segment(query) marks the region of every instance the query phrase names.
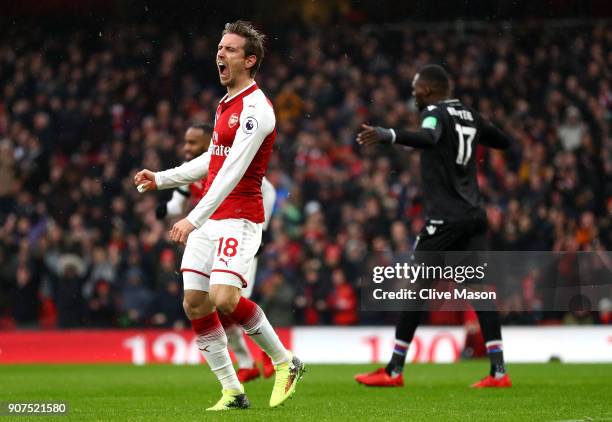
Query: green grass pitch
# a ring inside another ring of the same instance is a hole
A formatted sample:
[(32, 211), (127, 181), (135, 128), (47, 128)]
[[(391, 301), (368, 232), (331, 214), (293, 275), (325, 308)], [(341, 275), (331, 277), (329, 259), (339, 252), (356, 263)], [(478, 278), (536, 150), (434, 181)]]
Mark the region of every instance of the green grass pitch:
[(69, 401), (69, 416), (19, 417), (17, 421), (34, 420), (87, 421), (92, 420), (153, 421), (249, 420), (284, 421), (301, 420), (318, 422), (345, 420), (362, 421), (375, 420), (430, 421), (434, 420), (481, 421), (519, 420), (524, 421), (612, 421), (612, 365), (542, 364), (515, 364), (508, 367), (515, 385), (512, 389), (492, 390), (476, 390), (468, 388), (469, 384), (481, 377), (488, 368), (486, 361), (431, 365), (407, 365), (405, 373), (407, 385), (403, 388), (380, 389), (368, 388), (356, 384), (352, 378), (355, 373), (373, 369), (372, 365), (307, 365), (307, 372), (298, 387), (294, 398), (278, 409), (269, 409), (267, 405), (273, 381), (260, 379), (245, 385), (252, 409), (210, 414), (203, 410), (220, 398), (220, 387), (206, 366), (177, 366), (155, 365), (141, 367), (122, 365), (28, 365), (0, 366), (0, 401)]

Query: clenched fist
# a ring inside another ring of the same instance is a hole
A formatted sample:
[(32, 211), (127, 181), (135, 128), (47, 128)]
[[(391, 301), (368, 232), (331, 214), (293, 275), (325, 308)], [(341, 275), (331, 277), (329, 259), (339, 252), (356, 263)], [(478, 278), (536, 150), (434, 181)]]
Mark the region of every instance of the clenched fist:
[(134, 183), (138, 188), (139, 192), (142, 193), (149, 191), (157, 190), (157, 185), (156, 185), (154, 172), (147, 169), (143, 169), (137, 173), (134, 177)]

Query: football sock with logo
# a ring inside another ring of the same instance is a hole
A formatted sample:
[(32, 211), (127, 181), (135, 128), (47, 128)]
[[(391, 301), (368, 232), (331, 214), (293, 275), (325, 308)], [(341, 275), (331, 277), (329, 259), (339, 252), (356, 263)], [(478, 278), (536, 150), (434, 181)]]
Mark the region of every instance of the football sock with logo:
[(498, 312), (494, 311), (477, 311), (477, 314), (487, 350), (491, 365), (490, 371), (490, 375), (499, 378), (504, 376), (506, 371), (504, 364), (501, 330), (501, 325)]
[(395, 341), (394, 350), (390, 361), (385, 370), (388, 374), (394, 377), (402, 373), (405, 363), (407, 353), (409, 348), (409, 344), (401, 340), (397, 339)]
[(241, 297), (234, 311), (230, 316), (233, 320), (239, 323), (250, 338), (265, 352), (269, 355), (274, 365), (283, 363), (289, 360), (289, 353), (282, 344), (276, 333), (259, 306), (247, 298)]
[(232, 364), (227, 347), (227, 338), (216, 311), (199, 319), (191, 320), (192, 327), (196, 335), (196, 344), (212, 370), (220, 382), (223, 389), (241, 390), (242, 388)]
[(402, 373), (405, 362), (407, 350), (422, 317), (422, 311), (404, 311), (400, 313), (398, 322), (396, 326), (396, 341), (393, 354), (390, 361), (384, 370), (390, 375)]
[(490, 341), (485, 344), (487, 351), (491, 364), (490, 375), (496, 378), (500, 378), (504, 376), (506, 372), (504, 363), (503, 352), (503, 347), (501, 339), (496, 341)]

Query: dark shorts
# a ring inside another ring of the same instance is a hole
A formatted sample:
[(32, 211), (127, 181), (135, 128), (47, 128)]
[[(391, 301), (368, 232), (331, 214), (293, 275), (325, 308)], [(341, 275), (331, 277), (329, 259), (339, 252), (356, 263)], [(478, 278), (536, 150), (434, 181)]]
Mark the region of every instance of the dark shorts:
[(487, 221), (484, 217), (459, 221), (447, 222), (440, 220), (429, 220), (419, 235), (415, 248), (414, 259), (417, 264), (423, 264), (429, 266), (478, 266), (486, 259), (487, 241)]
[[(425, 226), (419, 235), (413, 257), (413, 265), (422, 265), (432, 272), (403, 287), (416, 291), (433, 288), (439, 291), (453, 291), (460, 283), (465, 288), (472, 290), (481, 290), (486, 288), (483, 280), (471, 276), (460, 281), (457, 277), (450, 278), (446, 275), (446, 271), (449, 267), (455, 270), (451, 273), (456, 275), (460, 269), (464, 276), (468, 267), (476, 268), (486, 264), (487, 246), (487, 218), (475, 218), (465, 220), (448, 222), (440, 220), (428, 220)], [(406, 310), (461, 310), (462, 299), (444, 300), (429, 300), (413, 301)], [(495, 310), (495, 302), (487, 301), (487, 309)], [(438, 276), (441, 267), (444, 275)], [(479, 303), (480, 310), (484, 304)]]
[(484, 218), (448, 222), (441, 220), (428, 220), (426, 225), (419, 235), (415, 249), (417, 251), (483, 251), (487, 250), (487, 242), (486, 238), (487, 226), (487, 220)]

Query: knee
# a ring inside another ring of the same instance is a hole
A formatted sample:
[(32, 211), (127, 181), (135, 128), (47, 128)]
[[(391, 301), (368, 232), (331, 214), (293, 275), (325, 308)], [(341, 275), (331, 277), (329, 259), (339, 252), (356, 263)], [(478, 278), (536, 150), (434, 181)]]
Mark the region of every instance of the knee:
[(236, 289), (235, 291), (228, 289), (224, 289), (216, 292), (211, 292), (211, 299), (218, 311), (226, 315), (231, 314), (235, 309), (240, 299), (240, 291)]
[(187, 316), (191, 317), (194, 313), (195, 314), (198, 308), (199, 307), (197, 302), (192, 298), (186, 297), (184, 297), (183, 302), (183, 308)]
[(185, 294), (183, 301), (183, 308), (186, 314), (191, 320), (195, 319), (200, 318), (212, 312), (213, 308), (209, 302), (204, 295), (200, 294), (193, 295)]

